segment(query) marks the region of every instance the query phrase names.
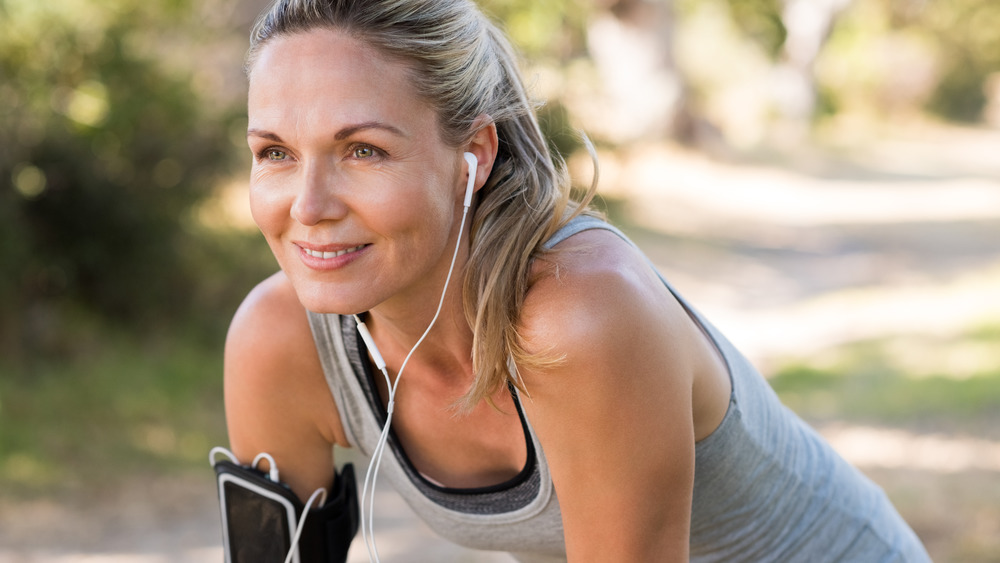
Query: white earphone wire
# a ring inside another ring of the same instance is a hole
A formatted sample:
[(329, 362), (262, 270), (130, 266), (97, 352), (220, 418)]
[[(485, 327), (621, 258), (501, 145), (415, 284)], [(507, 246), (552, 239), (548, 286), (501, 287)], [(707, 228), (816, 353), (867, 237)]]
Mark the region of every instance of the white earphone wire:
[(325, 501), (328, 492), (323, 488), (317, 488), (312, 494), (304, 506), (301, 518), (297, 526), (288, 552), (284, 563), (291, 563), (292, 561), (310, 509), (314, 501), (319, 497), (317, 508), (321, 507)]
[[(366, 530), (364, 515), (362, 517), (362, 535), (369, 553), (369, 560), (379, 563), (376, 541), (374, 537), (374, 495), (378, 472), (387, 442), (393, 414), (395, 393), (407, 364), (409, 360), (430, 331), (439, 316), (453, 271), (454, 266), (460, 246), (457, 243), (445, 283), (445, 287), (434, 316), (426, 330), (410, 351), (401, 366), (396, 379), (389, 388), (389, 395), (387, 407), (387, 418), (367, 471), (362, 491), (362, 508), (367, 497), (369, 504), (367, 524)], [(460, 243), (468, 208), (464, 208), (459, 234)], [(388, 384), (390, 380), (386, 368), (381, 368)]]
[[(387, 442), (393, 415), (395, 393), (407, 364), (415, 351), (425, 339), (440, 315), (454, 269), (460, 247), (466, 219), (471, 202), (472, 189), (474, 185), (477, 161), (473, 154), (465, 152), (464, 157), (468, 164), (469, 177), (463, 205), (463, 212), (456, 244), (437, 309), (427, 328), (408, 353), (401, 365), (395, 383), (391, 381), (380, 354), (363, 322), (355, 314), (355, 319), (370, 351), (377, 360), (377, 365), (385, 377), (388, 390), (387, 414), (386, 421), (374, 450), (365, 476), (360, 503), (362, 511), (361, 522), (362, 534), (369, 556), (369, 561), (380, 563), (374, 532), (374, 498), (378, 472)], [(366, 497), (368, 501), (367, 528), (364, 512)]]

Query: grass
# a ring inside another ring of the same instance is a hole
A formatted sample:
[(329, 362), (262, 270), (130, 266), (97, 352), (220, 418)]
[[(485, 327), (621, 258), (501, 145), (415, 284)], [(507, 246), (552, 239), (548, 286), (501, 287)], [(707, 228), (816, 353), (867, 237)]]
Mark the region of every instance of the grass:
[(211, 446), (226, 443), (222, 402), (222, 357), (220, 343), (206, 343), (190, 336), (145, 340), (117, 331), (103, 330), (96, 346), (70, 359), (34, 359), (30, 364), (17, 367), (0, 364), (0, 493), (9, 497), (27, 497), (78, 490), (130, 474), (147, 472), (166, 473), (207, 467), (207, 453)]
[(814, 421), (839, 420), (932, 428), (989, 436), (995, 424), (988, 423), (1000, 413), (1000, 326), (974, 328), (954, 338), (900, 338), (865, 341), (845, 345), (825, 353), (823, 357), (789, 362), (775, 372), (769, 381), (785, 404), (803, 416)]

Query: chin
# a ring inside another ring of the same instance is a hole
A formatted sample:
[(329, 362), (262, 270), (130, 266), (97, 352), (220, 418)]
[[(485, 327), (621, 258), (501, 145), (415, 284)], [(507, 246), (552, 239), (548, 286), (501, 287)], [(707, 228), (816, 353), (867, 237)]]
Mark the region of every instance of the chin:
[(311, 298), (307, 296), (300, 296), (299, 299), (304, 308), (314, 313), (347, 315), (356, 314), (366, 311), (367, 308), (349, 304), (321, 297)]
[(348, 297), (345, 293), (349, 292), (332, 287), (328, 284), (306, 284), (305, 288), (295, 286), (296, 295), (304, 308), (314, 313), (348, 315), (357, 314), (367, 311), (372, 305), (365, 299)]

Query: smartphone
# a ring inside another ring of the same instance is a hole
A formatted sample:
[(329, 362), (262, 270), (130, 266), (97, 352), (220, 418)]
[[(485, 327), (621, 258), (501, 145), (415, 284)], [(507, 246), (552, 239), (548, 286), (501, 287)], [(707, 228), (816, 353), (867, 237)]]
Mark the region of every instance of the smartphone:
[[(215, 465), (220, 500), (224, 549), (226, 563), (283, 563), (288, 554), (301, 510), (300, 503), (292, 491), (282, 484), (271, 481), (263, 472), (222, 460)], [(293, 563), (301, 563), (297, 546), (292, 559)]]

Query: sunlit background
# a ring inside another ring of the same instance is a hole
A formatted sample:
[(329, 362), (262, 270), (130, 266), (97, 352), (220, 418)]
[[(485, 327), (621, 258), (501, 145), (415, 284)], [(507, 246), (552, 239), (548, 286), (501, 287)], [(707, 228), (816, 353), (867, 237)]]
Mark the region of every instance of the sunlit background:
[[(663, 272), (758, 364), (787, 404), (816, 426), (840, 452), (885, 488), (937, 561), (1000, 562), (1000, 3), (990, 0), (488, 0), (480, 4), (506, 28), (524, 55), (523, 67), (552, 143), (565, 155), (580, 186), (589, 182), (595, 170), (575, 131), (586, 131), (598, 148), (602, 208), (648, 252)], [(277, 267), (247, 213), (243, 57), (249, 28), (264, 0), (0, 0), (0, 562), (218, 561), (222, 552), (208, 448), (226, 443), (221, 390), (221, 347), (231, 314), (250, 287)], [(383, 491), (379, 550), (398, 561), (510, 561), (443, 545), (411, 518), (396, 496)]]

